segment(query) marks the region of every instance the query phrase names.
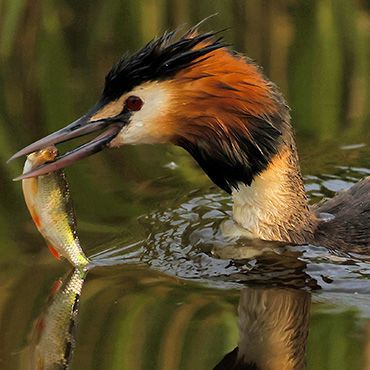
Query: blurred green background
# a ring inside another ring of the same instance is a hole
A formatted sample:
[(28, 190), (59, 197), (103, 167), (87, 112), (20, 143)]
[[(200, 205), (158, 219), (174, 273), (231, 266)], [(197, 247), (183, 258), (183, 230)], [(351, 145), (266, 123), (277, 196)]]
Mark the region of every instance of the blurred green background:
[[(0, 316), (0, 369), (23, 369), (19, 358), (34, 320), (39, 314), (52, 282), (65, 268), (52, 261), (25, 208), (19, 184), (10, 180), (22, 171), (21, 160), (6, 164), (6, 160), (20, 148), (81, 116), (99, 97), (106, 73), (123, 52), (136, 50), (167, 29), (190, 26), (211, 14), (218, 13), (201, 27), (205, 30), (229, 29), (223, 34), (236, 50), (245, 53), (263, 67), (265, 74), (280, 87), (289, 102), (307, 187), (313, 202), (370, 174), (370, 2), (364, 0), (96, 0), (0, 0)], [(76, 369), (209, 369), (238, 344), (237, 315), (238, 291), (212, 289), (170, 278), (144, 268), (130, 267), (89, 275), (83, 293), (81, 307), (81, 327), (76, 354)], [(118, 238), (120, 245), (146, 239), (148, 229), (140, 226), (137, 219), (155, 210), (174, 209), (194, 191), (201, 196), (217, 191), (186, 152), (170, 146), (137, 146), (101, 153), (66, 169), (79, 222), (79, 233), (88, 255), (115, 243)], [(311, 307), (311, 319), (308, 352), (308, 369), (370, 369), (370, 336), (369, 323), (358, 310), (339, 305), (314, 303)], [(163, 224), (159, 218), (150, 229), (152, 233)]]

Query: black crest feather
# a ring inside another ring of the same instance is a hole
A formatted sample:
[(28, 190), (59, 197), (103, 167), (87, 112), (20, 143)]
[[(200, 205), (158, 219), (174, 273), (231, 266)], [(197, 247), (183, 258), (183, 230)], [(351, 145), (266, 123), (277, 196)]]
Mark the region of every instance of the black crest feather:
[[(161, 80), (171, 77), (179, 71), (190, 66), (198, 61), (203, 60), (205, 56), (214, 50), (219, 49), (225, 46), (222, 37), (215, 39), (215, 36), (220, 32), (211, 32), (199, 34), (193, 34), (197, 30), (193, 28), (177, 39), (176, 37), (177, 31), (166, 32), (161, 36), (151, 41), (141, 49), (132, 55), (122, 57), (106, 76), (103, 97), (111, 99), (116, 99), (124, 93), (146, 81)], [(203, 46), (200, 46), (203, 42), (207, 43)]]

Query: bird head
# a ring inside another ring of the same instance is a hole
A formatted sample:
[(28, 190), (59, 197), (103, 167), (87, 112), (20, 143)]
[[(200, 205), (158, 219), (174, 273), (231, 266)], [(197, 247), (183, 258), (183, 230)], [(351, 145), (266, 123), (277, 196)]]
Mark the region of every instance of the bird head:
[(216, 32), (201, 33), (195, 27), (180, 37), (174, 32), (168, 32), (152, 41), (133, 55), (124, 57), (107, 73), (103, 93), (97, 104), (83, 116), (69, 125), (35, 142), (16, 153), (11, 159), (33, 152), (42, 148), (95, 132), (101, 132), (96, 138), (59, 157), (53, 162), (47, 163), (19, 177), (18, 179), (41, 175), (64, 167), (80, 159), (106, 148), (119, 147), (126, 144), (145, 144), (172, 143), (187, 150), (216, 184), (229, 193), (241, 183), (249, 185), (255, 176), (266, 168), (275, 154), (279, 152), (290, 129), (288, 108), (278, 88), (266, 79), (257, 65), (250, 60), (230, 50)]

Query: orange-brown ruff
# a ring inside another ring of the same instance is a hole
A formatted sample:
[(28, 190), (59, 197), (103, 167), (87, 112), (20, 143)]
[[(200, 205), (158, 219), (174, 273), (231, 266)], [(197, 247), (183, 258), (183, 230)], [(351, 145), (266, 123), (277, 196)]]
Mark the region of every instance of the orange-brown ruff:
[[(309, 209), (298, 163), (298, 158), (290, 124), (289, 109), (277, 87), (265, 78), (258, 67), (253, 62), (224, 48), (211, 52), (206, 60), (178, 73), (175, 79), (169, 81), (173, 90), (179, 93), (178, 103), (167, 117), (168, 126), (163, 129), (172, 132), (166, 134), (174, 143), (183, 147), (190, 152), (213, 181), (226, 191), (233, 193), (234, 201), (233, 213), (234, 219), (242, 228), (241, 233), (249, 237), (298, 243), (313, 242), (317, 219)], [(245, 186), (252, 189), (244, 198)]]
[[(37, 169), (23, 177), (39, 175), (65, 166), (75, 161), (108, 147), (117, 147), (127, 144), (153, 144), (170, 142), (182, 147), (190, 153), (213, 182), (233, 196), (233, 224), (224, 229), (227, 233), (241, 235), (254, 239), (273, 240), (299, 244), (312, 243), (369, 251), (370, 243), (370, 182), (368, 177), (347, 192), (313, 209), (309, 208), (300, 171), (297, 153), (290, 120), (289, 109), (279, 89), (264, 76), (259, 67), (250, 60), (228, 49), (216, 33), (199, 33), (193, 29), (178, 39), (175, 32), (169, 32), (150, 42), (143, 48), (131, 56), (122, 58), (107, 75), (104, 89), (101, 99), (88, 113), (70, 125), (34, 143), (17, 153), (13, 158), (41, 148), (104, 128), (109, 128), (97, 138), (65, 155), (57, 161)], [(333, 217), (320, 218), (321, 212), (330, 213)]]

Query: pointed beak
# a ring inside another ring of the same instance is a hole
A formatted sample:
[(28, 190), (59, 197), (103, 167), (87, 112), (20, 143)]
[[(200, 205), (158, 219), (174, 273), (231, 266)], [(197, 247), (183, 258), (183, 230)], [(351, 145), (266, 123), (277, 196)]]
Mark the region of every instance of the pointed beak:
[(92, 121), (90, 119), (93, 114), (89, 113), (63, 128), (27, 146), (16, 153), (8, 160), (8, 162), (16, 158), (20, 157), (52, 145), (65, 142), (75, 138), (81, 137), (95, 132), (102, 131), (96, 138), (58, 157), (52, 162), (44, 164), (29, 171), (14, 179), (15, 181), (46, 174), (68, 166), (77, 161), (100, 151), (104, 149), (109, 143), (119, 132), (128, 120), (128, 113), (123, 113), (114, 117), (101, 119)]

